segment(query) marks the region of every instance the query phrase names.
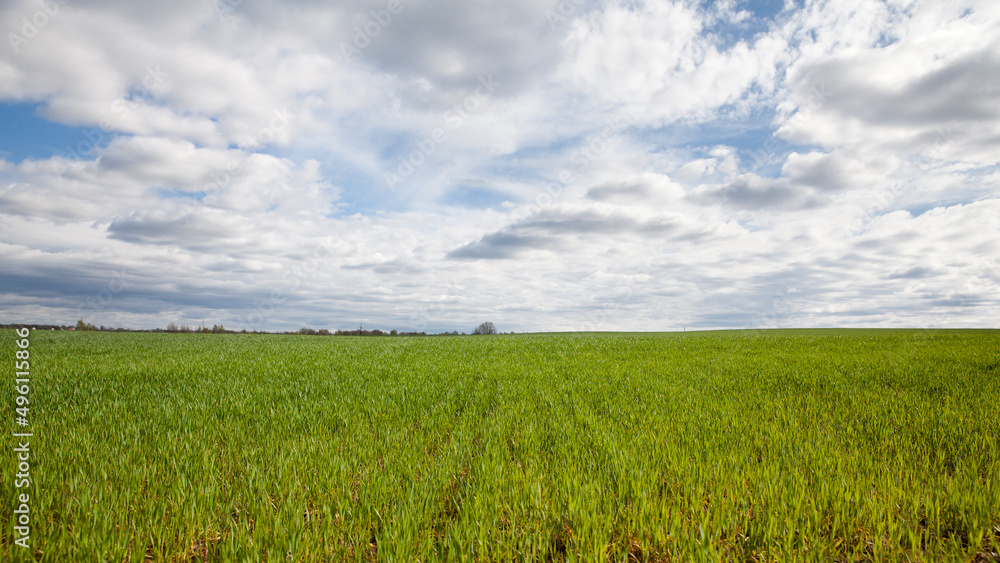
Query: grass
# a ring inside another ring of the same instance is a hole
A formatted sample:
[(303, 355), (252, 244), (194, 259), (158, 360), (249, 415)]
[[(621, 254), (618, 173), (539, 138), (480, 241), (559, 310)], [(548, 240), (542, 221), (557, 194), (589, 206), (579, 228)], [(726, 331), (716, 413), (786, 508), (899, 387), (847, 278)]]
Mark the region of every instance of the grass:
[[(889, 561), (970, 560), (1000, 551), (1000, 331), (827, 331), (702, 332), (698, 333), (395, 338), (40, 332), (32, 333), (32, 553), (12, 545), (11, 510), (2, 512), (2, 561), (718, 561)], [(13, 499), (13, 439), (8, 432), (2, 439), (3, 497)], [(14, 358), (14, 331), (2, 331), (2, 355)], [(14, 392), (9, 385), (5, 401), (13, 417)]]

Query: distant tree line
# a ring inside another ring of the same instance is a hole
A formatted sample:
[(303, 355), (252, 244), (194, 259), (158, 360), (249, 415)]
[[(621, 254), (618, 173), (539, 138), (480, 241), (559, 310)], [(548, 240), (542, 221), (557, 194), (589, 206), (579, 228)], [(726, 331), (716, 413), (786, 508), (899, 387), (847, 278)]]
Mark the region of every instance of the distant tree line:
[[(98, 327), (81, 319), (74, 325), (28, 324), (24, 323), (0, 324), (0, 329), (9, 329), (25, 327), (30, 327), (36, 330), (52, 330), (118, 332), (192, 333), (209, 334), (284, 334), (318, 336), (436, 336), (423, 331), (415, 332), (398, 331), (394, 329), (387, 332), (378, 329), (366, 330), (360, 328), (355, 330), (337, 330), (332, 332), (327, 329), (315, 329), (304, 327), (296, 331), (275, 332), (238, 330), (227, 330), (223, 325), (219, 324), (214, 325), (210, 328), (204, 325), (194, 328), (189, 325), (179, 325), (172, 322), (167, 324), (166, 329), (135, 329), (106, 327), (102, 325)], [(479, 335), (498, 334), (496, 327), (492, 322), (484, 322), (475, 328), (472, 334)], [(466, 335), (465, 332), (452, 331), (435, 334), (439, 336), (451, 336)]]
[(226, 330), (223, 325), (215, 325), (210, 329), (205, 326), (201, 326), (193, 330), (189, 325), (179, 325), (169, 322), (164, 332), (173, 333), (211, 333), (215, 334), (230, 333), (234, 333), (237, 331)]
[(81, 318), (74, 327), (66, 327), (70, 330), (85, 331), (120, 332), (128, 332), (132, 330), (120, 327), (116, 328), (110, 327), (106, 327), (102, 325), (98, 327), (91, 324), (85, 323)]

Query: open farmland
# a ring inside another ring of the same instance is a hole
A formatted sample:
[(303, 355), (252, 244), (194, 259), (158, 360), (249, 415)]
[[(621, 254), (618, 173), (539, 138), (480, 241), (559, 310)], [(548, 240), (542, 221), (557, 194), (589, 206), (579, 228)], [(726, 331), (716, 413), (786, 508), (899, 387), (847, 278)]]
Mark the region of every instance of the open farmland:
[[(399, 338), (32, 332), (32, 545), (42, 561), (367, 561), (406, 561), (971, 560), (1000, 550), (1000, 331), (866, 331), (833, 330), (656, 334), (531, 335)], [(27, 560), (25, 550), (12, 549), (11, 508), (4, 509), (1, 560)], [(6, 459), (2, 486), (7, 508), (16, 494)], [(3, 331), (3, 355), (14, 357), (14, 331)], [(7, 431), (1, 445), (8, 455), (17, 444)], [(4, 397), (12, 411), (13, 390)]]

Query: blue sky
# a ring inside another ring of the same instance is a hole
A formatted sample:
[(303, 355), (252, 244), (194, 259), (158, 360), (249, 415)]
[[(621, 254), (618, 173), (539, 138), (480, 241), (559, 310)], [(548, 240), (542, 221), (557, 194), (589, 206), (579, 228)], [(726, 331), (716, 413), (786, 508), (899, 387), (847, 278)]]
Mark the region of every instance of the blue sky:
[(229, 11), (205, 0), (142, 7), (113, 0), (90, 5), (62, 4), (34, 34), (21, 29), (43, 7), (19, 0), (0, 6), (0, 27), (8, 31), (0, 62), (0, 322), (88, 323), (143, 328), (208, 321), (239, 329), (351, 328), (360, 323), (389, 330), (467, 331), (487, 319), (504, 331), (653, 330), (835, 326), (994, 326), (998, 317), (1000, 132), (1000, 6), (984, 0), (616, 1), (405, 2), (391, 15), (384, 0), (351, 0), (333, 5), (245, 0)]
[(40, 103), (34, 102), (16, 102), (8, 101), (0, 104), (0, 123), (4, 124), (0, 132), (0, 154), (7, 162), (18, 163), (26, 159), (43, 160), (58, 156), (70, 156), (74, 158), (93, 159), (97, 156), (96, 150), (105, 147), (112, 137), (103, 133), (98, 137), (88, 128), (69, 125), (46, 119), (39, 114)]

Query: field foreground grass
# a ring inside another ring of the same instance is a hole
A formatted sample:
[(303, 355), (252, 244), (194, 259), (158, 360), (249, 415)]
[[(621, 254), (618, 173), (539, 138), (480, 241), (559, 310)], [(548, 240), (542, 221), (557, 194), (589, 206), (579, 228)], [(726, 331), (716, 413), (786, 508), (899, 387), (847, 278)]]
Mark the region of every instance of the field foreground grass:
[[(1000, 547), (1000, 331), (845, 331), (708, 333), (395, 338), (35, 332), (31, 336), (32, 550), (13, 546), (14, 440), (9, 431), (2, 437), (2, 561), (582, 561), (989, 560)], [(2, 331), (0, 349), (13, 365), (14, 331)], [(9, 385), (4, 403), (13, 417), (14, 392)]]

